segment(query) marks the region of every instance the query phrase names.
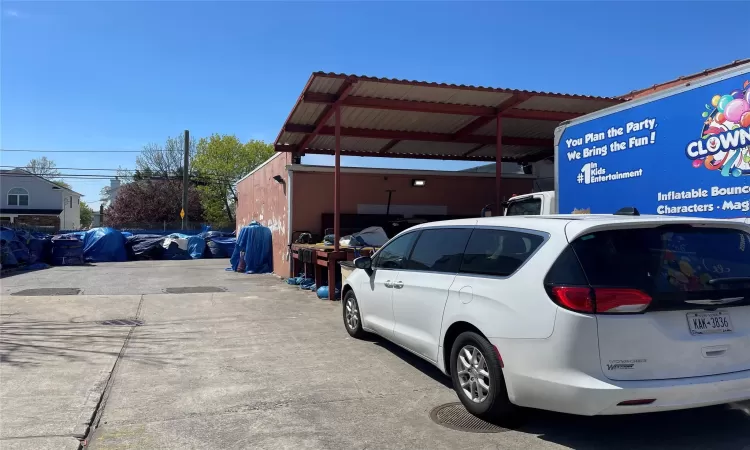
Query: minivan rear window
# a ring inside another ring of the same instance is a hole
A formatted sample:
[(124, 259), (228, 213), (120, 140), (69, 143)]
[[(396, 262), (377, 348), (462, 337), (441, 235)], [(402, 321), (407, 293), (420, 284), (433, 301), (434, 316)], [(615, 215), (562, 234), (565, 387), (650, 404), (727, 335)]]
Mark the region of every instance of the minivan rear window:
[(750, 234), (737, 229), (684, 226), (677, 225), (652, 228), (641, 228), (601, 231), (582, 236), (571, 243), (589, 282), (592, 286), (606, 286), (629, 287), (642, 290), (652, 295), (676, 293), (703, 293), (722, 290), (745, 291), (750, 298)]

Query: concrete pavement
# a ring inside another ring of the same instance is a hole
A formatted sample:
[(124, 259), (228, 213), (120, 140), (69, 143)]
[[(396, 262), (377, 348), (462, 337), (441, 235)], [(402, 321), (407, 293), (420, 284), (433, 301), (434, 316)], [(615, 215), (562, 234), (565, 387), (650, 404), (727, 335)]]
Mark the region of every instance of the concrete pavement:
[[(750, 411), (720, 407), (644, 416), (587, 418), (535, 411), (519, 430), (493, 434), (476, 434), (450, 430), (432, 422), (428, 413), (436, 406), (457, 400), (446, 378), (435, 369), (410, 354), (382, 340), (357, 341), (348, 337), (341, 322), (341, 304), (318, 300), (313, 294), (285, 285), (273, 276), (254, 276), (224, 272), (222, 261), (209, 261), (121, 263), (85, 273), (87, 280), (42, 271), (45, 280), (12, 278), (16, 284), (8, 289), (3, 279), (3, 293), (34, 287), (77, 287), (87, 291), (96, 288), (119, 296), (26, 297), (2, 296), (2, 346), (1, 448), (76, 448), (78, 435), (92, 419), (94, 425), (88, 447), (93, 449), (278, 448), (348, 449), (353, 448), (501, 448), (505, 449), (600, 448), (703, 448), (750, 449)], [(167, 286), (221, 286), (228, 292), (209, 294), (160, 294)], [(102, 326), (101, 320), (136, 317), (144, 322), (138, 327)], [(19, 347), (18, 338), (4, 330), (29, 334)], [(124, 284), (119, 276), (138, 278), (139, 283)], [(37, 347), (55, 347), (40, 355)], [(124, 295), (127, 291), (144, 295)]]

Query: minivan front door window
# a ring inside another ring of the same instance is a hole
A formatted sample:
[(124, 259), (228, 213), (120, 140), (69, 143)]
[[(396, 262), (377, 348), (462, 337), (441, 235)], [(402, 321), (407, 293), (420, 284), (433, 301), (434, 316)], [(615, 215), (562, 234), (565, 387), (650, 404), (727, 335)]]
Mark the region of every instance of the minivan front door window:
[(406, 265), (407, 270), (429, 271), (449, 273), (457, 273), (459, 269), (465, 248), (471, 232), (470, 228), (458, 229), (447, 229), (435, 228), (422, 231), (417, 241)]
[(402, 268), (418, 233), (412, 232), (400, 236), (390, 242), (377, 253), (373, 266), (377, 268), (398, 270)]

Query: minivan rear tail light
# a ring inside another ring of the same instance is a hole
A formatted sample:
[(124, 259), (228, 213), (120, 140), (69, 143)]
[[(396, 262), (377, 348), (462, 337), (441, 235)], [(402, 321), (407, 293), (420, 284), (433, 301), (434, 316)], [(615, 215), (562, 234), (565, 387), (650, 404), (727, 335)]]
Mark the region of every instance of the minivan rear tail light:
[(578, 312), (591, 313), (595, 312), (593, 299), (592, 296), (592, 289), (585, 287), (554, 286), (550, 289), (555, 299), (561, 306)]
[(635, 289), (601, 288), (594, 288), (595, 298), (596, 312), (601, 313), (634, 313), (644, 311), (650, 304), (652, 299), (649, 295), (639, 290)]
[(574, 311), (585, 313), (636, 313), (644, 311), (650, 304), (652, 299), (648, 294), (636, 289), (610, 288), (596, 288), (561, 286), (556, 286), (549, 288), (553, 298), (559, 305)]

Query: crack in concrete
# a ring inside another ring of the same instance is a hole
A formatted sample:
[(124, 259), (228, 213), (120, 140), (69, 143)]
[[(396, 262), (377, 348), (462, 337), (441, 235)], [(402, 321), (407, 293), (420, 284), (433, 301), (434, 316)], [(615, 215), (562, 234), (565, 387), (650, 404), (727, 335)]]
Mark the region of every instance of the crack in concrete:
[[(330, 404), (381, 399), (400, 396), (403, 394), (375, 394), (377, 395), (358, 397), (350, 397), (338, 399), (305, 401), (297, 401), (291, 400), (283, 401), (265, 402), (249, 405), (238, 405), (218, 411), (195, 413), (189, 413), (179, 417), (167, 418), (158, 420), (144, 421), (126, 420), (114, 421), (106, 424), (110, 426), (117, 425), (128, 425), (165, 423), (183, 420), (188, 420), (203, 417), (210, 417), (227, 415), (244, 414), (249, 412), (274, 410), (280, 408), (314, 406)], [(419, 393), (431, 391), (434, 388), (426, 387), (425, 388), (413, 389), (412, 392)]]
[[(92, 414), (84, 435), (80, 439), (79, 450), (85, 449), (98, 428), (110, 394), (120, 362), (123, 358), (127, 349), (129, 343), (134, 333), (138, 326), (131, 326), (129, 331), (125, 338), (122, 346), (111, 369), (109, 376), (106, 381), (99, 400)], [(144, 301), (143, 293), (140, 297), (134, 320), (140, 320), (141, 312)]]

